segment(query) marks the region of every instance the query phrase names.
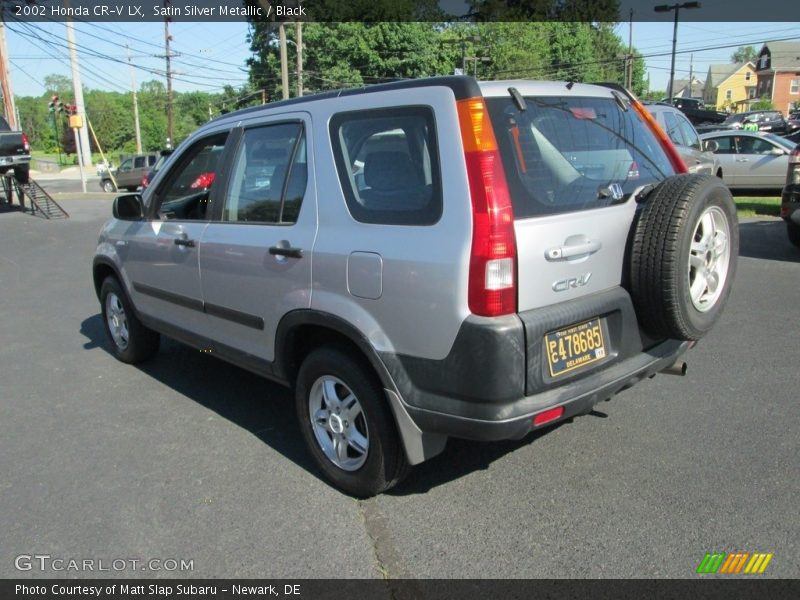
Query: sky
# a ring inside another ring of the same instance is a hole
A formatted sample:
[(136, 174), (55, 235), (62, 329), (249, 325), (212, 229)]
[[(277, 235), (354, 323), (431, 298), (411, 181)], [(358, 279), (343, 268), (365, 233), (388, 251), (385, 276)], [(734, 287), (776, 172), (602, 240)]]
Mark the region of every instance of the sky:
[[(164, 81), (164, 25), (157, 22), (129, 23), (94, 23), (80, 22), (75, 25), (83, 86), (90, 88), (128, 92), (131, 88), (131, 70), (128, 65), (125, 44), (130, 48), (137, 86), (146, 80), (157, 79)], [(226, 83), (237, 88), (247, 81), (246, 60), (250, 55), (246, 23), (171, 23), (172, 51), (180, 54), (173, 61), (174, 89), (180, 92), (194, 90), (219, 92)], [(800, 39), (800, 23), (743, 23), (679, 22), (675, 79), (687, 78), (691, 67), (696, 76), (704, 80), (710, 63), (728, 63), (737, 46), (752, 45), (758, 50), (765, 41), (786, 38)], [(65, 23), (6, 23), (7, 41), (13, 90), (16, 96), (40, 96), (45, 90), (43, 82), (47, 74), (70, 75)], [(634, 22), (633, 27), (633, 44), (645, 57), (652, 90), (666, 90), (669, 74), (673, 23), (668, 22)], [(624, 40), (628, 40), (628, 23), (620, 23), (616, 29)], [(294, 59), (290, 48), (290, 63)]]

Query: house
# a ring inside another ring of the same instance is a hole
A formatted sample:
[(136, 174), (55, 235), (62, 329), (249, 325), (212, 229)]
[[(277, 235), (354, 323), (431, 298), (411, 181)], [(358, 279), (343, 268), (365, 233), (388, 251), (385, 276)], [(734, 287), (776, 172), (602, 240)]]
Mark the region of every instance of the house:
[(678, 98), (692, 98), (701, 100), (705, 82), (695, 77), (693, 77), (691, 81), (691, 86), (689, 79), (676, 79), (673, 83), (673, 97)]
[(745, 63), (711, 64), (709, 68), (703, 93), (703, 100), (707, 107), (714, 107), (718, 111), (726, 110), (732, 112), (745, 112), (750, 104), (756, 100), (756, 90), (757, 78), (755, 66), (751, 61)]
[(758, 79), (757, 96), (770, 99), (774, 107), (786, 116), (796, 103), (800, 103), (800, 42), (766, 42), (759, 53), (756, 66)]

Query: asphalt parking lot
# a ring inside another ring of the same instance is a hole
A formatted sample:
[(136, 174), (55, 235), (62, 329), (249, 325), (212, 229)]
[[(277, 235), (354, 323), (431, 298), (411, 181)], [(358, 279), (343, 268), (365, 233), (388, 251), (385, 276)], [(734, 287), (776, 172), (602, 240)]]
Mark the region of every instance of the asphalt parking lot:
[(687, 377), (657, 376), (598, 406), (595, 413), (517, 442), (485, 444), (451, 441), (443, 455), (416, 468), (406, 482), (380, 498), (359, 502), (332, 489), (318, 476), (300, 440), (289, 393), (281, 387), (168, 340), (156, 358), (138, 368), (119, 363), (109, 354), (89, 270), (97, 232), (110, 211), (109, 200), (62, 200), (72, 218), (50, 222), (14, 211), (0, 212), (0, 552), (0, 578), (61, 576), (51, 570), (17, 571), (14, 560), (20, 555), (44, 554), (65, 559), (192, 560), (192, 571), (69, 572), (70, 577), (112, 576), (425, 578), (692, 577), (706, 551), (773, 552), (774, 557), (763, 577), (800, 578), (800, 411), (798, 407), (800, 252), (789, 244), (780, 220), (749, 220), (741, 225), (742, 251), (732, 298), (718, 327), (687, 355)]

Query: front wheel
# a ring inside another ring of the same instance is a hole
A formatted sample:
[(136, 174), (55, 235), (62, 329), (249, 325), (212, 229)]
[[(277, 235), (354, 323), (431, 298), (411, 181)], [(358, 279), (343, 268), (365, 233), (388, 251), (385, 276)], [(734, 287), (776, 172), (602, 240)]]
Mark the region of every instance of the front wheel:
[(108, 193), (112, 193), (116, 191), (116, 188), (113, 183), (110, 179), (105, 179), (102, 183), (102, 188), (104, 191)]
[(116, 278), (112, 277), (107, 277), (102, 284), (100, 297), (102, 310), (102, 315), (107, 335), (111, 343), (114, 355), (122, 362), (133, 364), (143, 361), (155, 354), (159, 348), (160, 340), (159, 334), (144, 326), (136, 316), (128, 299)]
[(303, 437), (316, 463), (329, 481), (343, 491), (358, 497), (370, 497), (391, 488), (404, 477), (409, 467), (388, 405), (379, 381), (366, 363), (345, 350), (335, 347), (325, 347), (314, 351), (304, 361), (299, 372), (296, 387), (296, 407)]

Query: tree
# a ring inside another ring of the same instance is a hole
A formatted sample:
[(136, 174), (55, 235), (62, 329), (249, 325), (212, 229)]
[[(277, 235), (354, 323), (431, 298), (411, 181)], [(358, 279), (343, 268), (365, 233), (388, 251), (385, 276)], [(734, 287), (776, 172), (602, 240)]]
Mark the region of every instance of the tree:
[(731, 63), (737, 63), (754, 62), (757, 58), (758, 55), (756, 49), (752, 46), (740, 46), (731, 56)]
[(774, 106), (770, 99), (765, 96), (761, 96), (759, 100), (755, 102), (750, 106), (750, 110), (773, 110)]

